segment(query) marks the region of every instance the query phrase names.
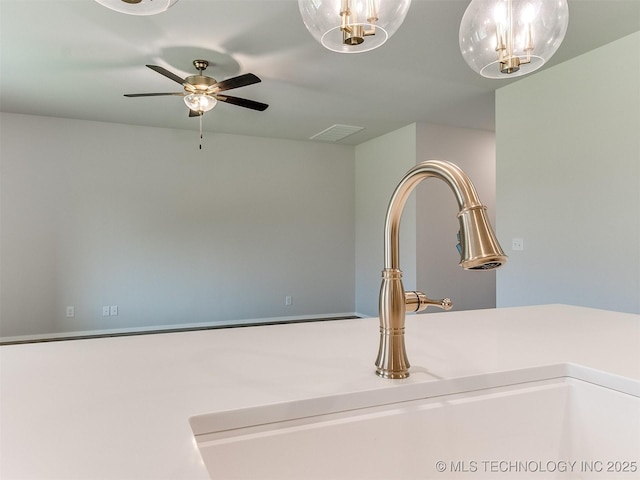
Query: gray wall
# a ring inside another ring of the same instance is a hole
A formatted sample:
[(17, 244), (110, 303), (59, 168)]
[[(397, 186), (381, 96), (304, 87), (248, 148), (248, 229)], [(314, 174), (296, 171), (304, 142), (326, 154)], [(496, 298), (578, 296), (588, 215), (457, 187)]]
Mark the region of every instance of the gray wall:
[[(171, 130), (2, 113), (1, 118), (1, 145), (0, 332), (2, 336), (244, 319), (349, 313), (354, 312), (354, 147), (206, 133), (202, 152), (198, 150), (198, 132)], [(119, 305), (118, 317), (102, 317), (102, 305)], [(75, 305), (75, 318), (65, 317), (67, 305)], [(285, 306), (285, 295), (292, 295), (293, 305)]]
[(510, 261), (497, 273), (497, 305), (502, 306), (555, 303), (573, 304), (640, 314), (640, 32), (629, 36), (498, 90), (496, 99), (497, 141), (497, 212), (499, 236), (508, 242), (515, 237), (524, 239), (524, 251), (509, 251)]

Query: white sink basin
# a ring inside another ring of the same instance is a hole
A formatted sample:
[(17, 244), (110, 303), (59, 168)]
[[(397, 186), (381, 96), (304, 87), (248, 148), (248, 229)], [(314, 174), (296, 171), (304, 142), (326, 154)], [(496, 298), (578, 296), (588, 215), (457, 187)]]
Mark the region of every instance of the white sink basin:
[(640, 478), (640, 385), (636, 382), (571, 364), (562, 364), (540, 368), (442, 381), (399, 385), (397, 387), (197, 416), (189, 420), (209, 475), (214, 479), (402, 479), (535, 479), (618, 478), (626, 480)]

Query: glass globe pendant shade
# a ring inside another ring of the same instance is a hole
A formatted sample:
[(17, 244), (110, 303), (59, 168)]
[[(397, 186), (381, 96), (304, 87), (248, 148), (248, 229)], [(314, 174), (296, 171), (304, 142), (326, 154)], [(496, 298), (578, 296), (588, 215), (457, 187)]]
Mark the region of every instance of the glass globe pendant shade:
[(217, 103), (217, 101), (215, 97), (201, 93), (192, 93), (184, 97), (184, 101), (188, 108), (193, 111), (200, 114), (209, 111), (214, 108)]
[(154, 15), (165, 11), (176, 3), (179, 0), (96, 0), (96, 2), (108, 8), (122, 13), (134, 15)]
[(313, 37), (326, 48), (332, 51), (340, 53), (360, 53), (374, 49), (384, 44), (398, 29), (404, 20), (412, 0), (298, 0), (299, 8), (304, 24)]
[(567, 0), (472, 0), (465, 12), (460, 25), (459, 42), (463, 58), (472, 69), (484, 77), (496, 79), (521, 76), (535, 71), (547, 62), (557, 50), (564, 38), (567, 29), (569, 16)]

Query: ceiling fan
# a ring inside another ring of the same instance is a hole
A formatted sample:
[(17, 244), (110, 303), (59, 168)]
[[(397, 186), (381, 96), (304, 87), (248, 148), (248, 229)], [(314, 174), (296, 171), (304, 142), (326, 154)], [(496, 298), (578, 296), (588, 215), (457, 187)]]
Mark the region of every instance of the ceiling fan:
[(183, 86), (184, 92), (124, 94), (125, 97), (174, 96), (183, 96), (185, 103), (189, 109), (189, 116), (202, 116), (204, 112), (211, 110), (219, 101), (263, 112), (269, 105), (260, 102), (221, 94), (221, 92), (261, 82), (260, 78), (253, 74), (249, 73), (227, 79), (219, 82), (214, 78), (204, 75), (203, 71), (209, 66), (209, 61), (197, 59), (192, 62), (199, 73), (183, 78), (160, 66), (154, 65), (146, 65), (147, 67), (176, 82)]

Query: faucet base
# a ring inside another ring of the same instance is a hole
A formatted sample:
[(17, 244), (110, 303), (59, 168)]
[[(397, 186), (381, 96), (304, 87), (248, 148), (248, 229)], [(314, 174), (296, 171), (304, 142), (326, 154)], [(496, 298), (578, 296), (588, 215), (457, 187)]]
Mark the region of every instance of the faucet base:
[(403, 379), (409, 377), (410, 373), (408, 371), (406, 372), (393, 372), (385, 371), (378, 369), (377, 368), (376, 373), (376, 374), (382, 378), (389, 379)]
[(404, 334), (404, 327), (388, 329), (380, 327), (380, 342), (378, 356), (376, 362), (376, 374), (382, 378), (395, 379), (399, 379), (406, 378), (410, 375), (409, 370), (410, 365), (406, 354)]

